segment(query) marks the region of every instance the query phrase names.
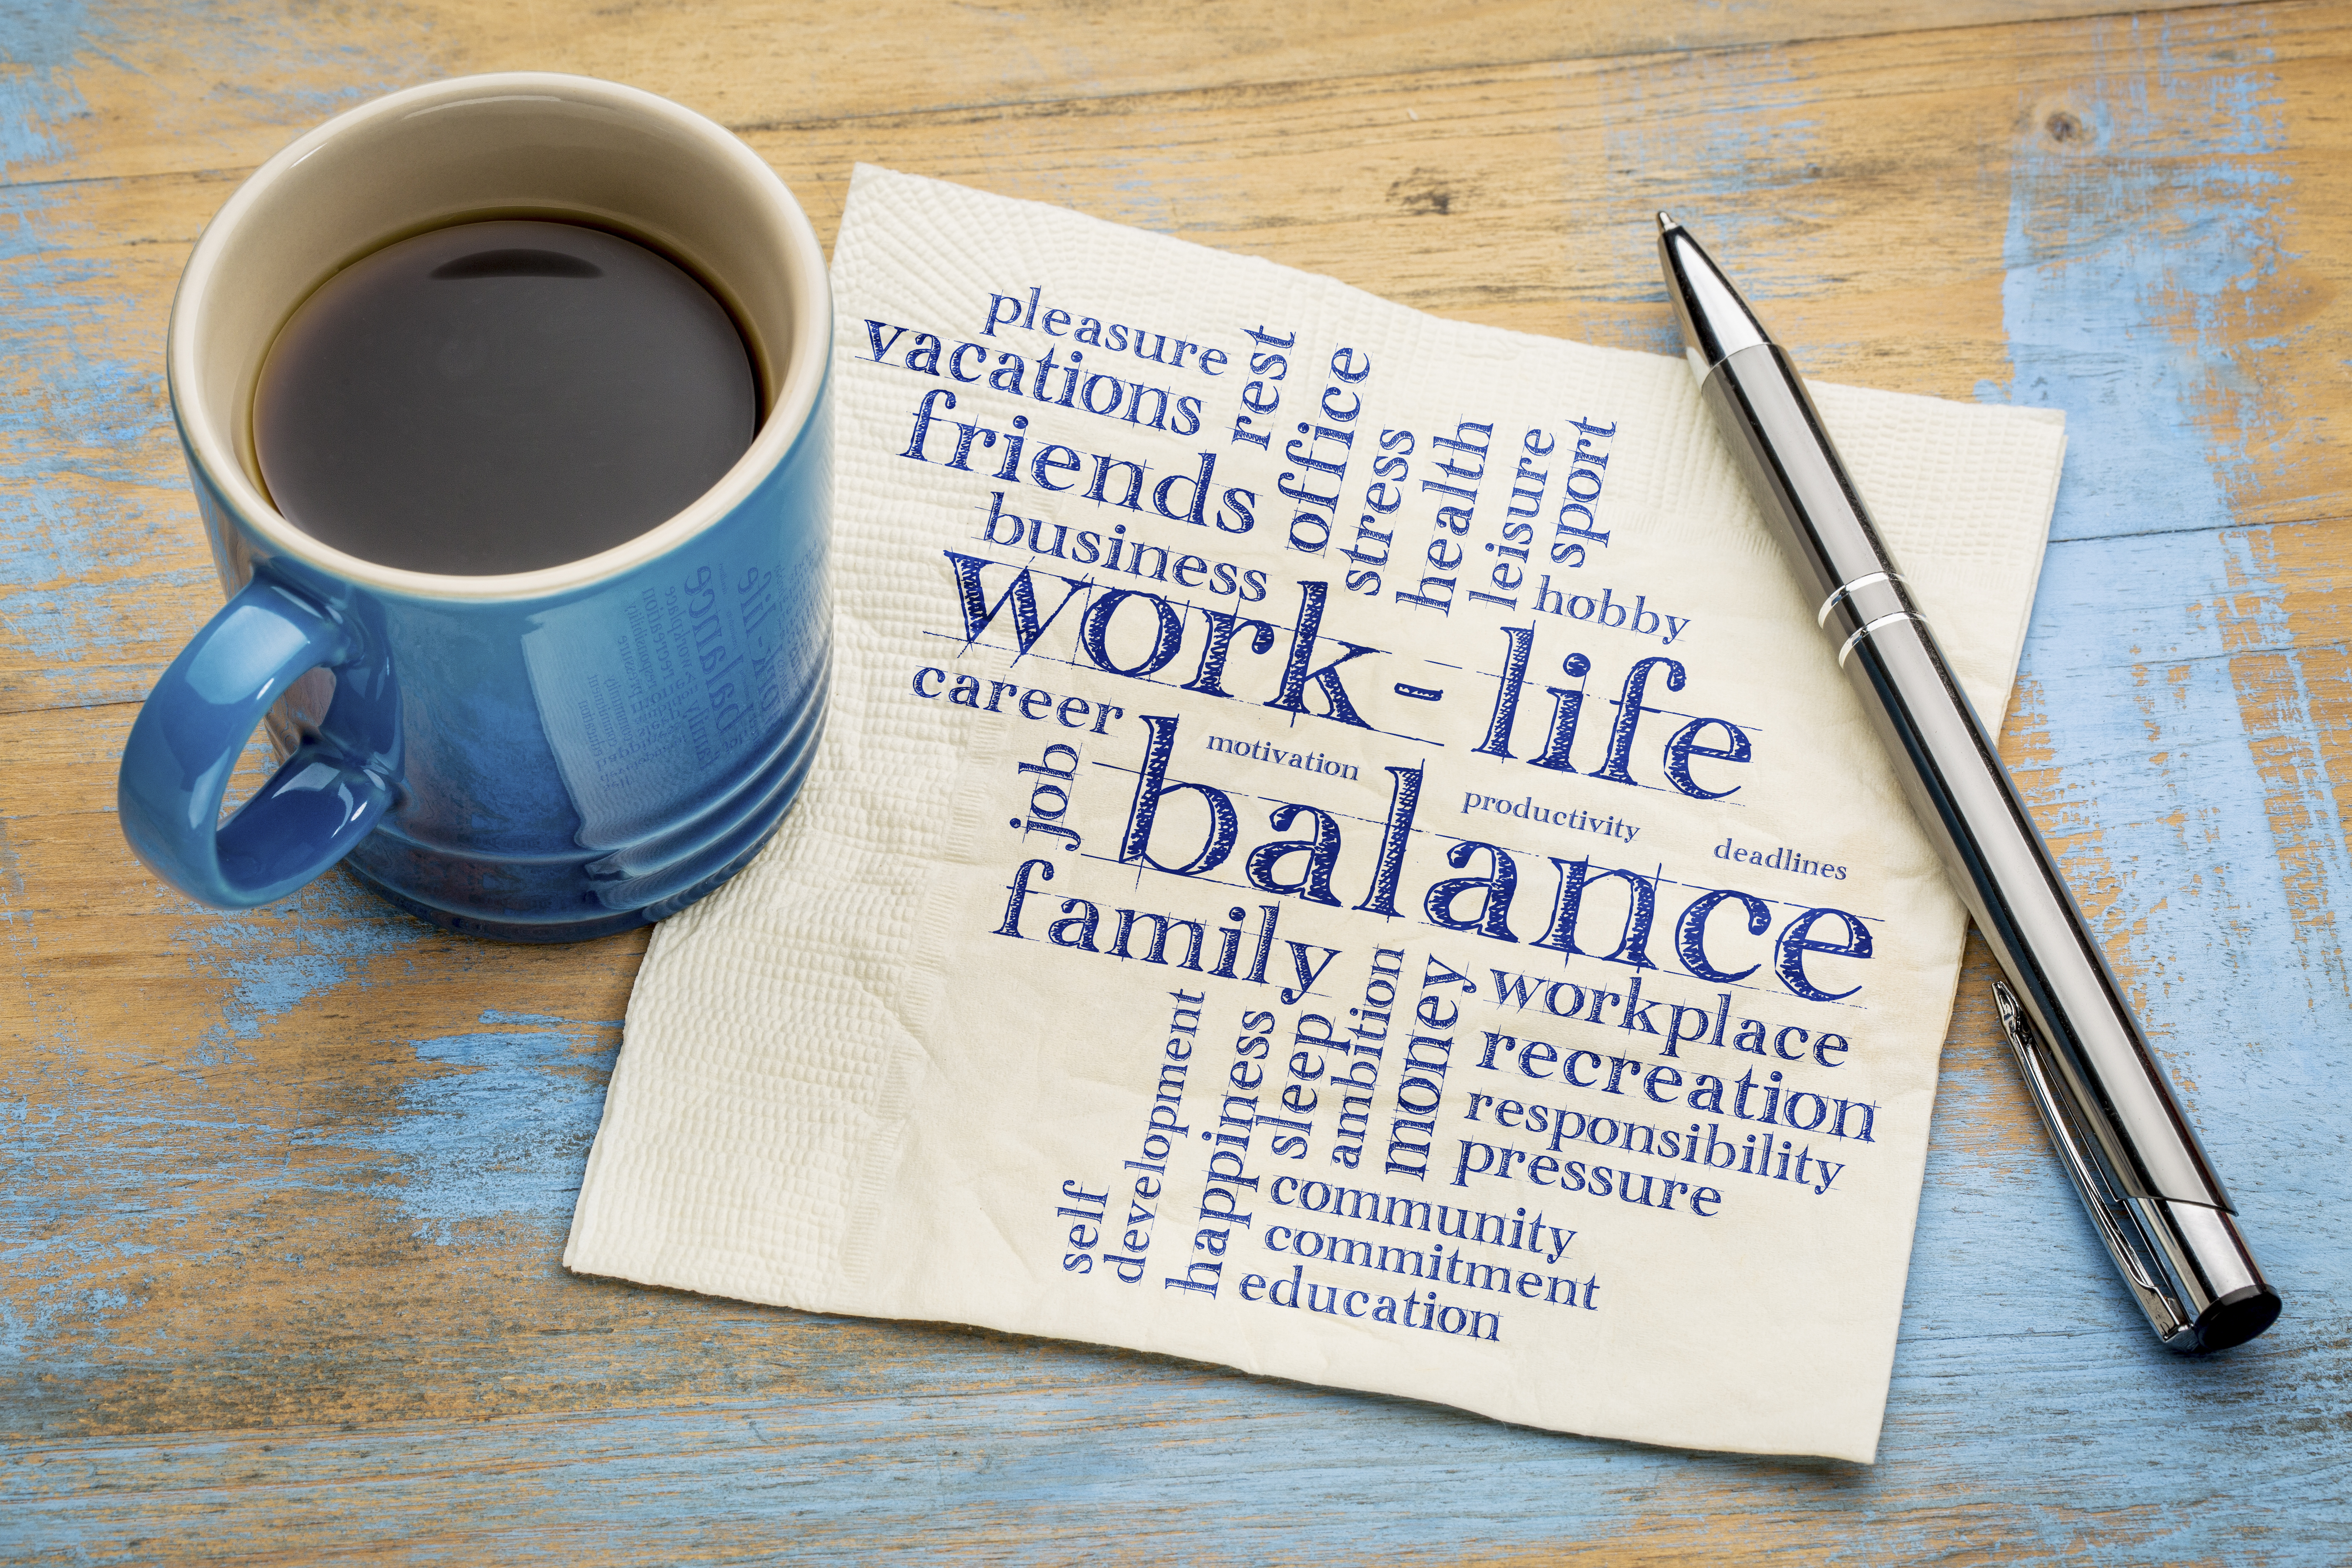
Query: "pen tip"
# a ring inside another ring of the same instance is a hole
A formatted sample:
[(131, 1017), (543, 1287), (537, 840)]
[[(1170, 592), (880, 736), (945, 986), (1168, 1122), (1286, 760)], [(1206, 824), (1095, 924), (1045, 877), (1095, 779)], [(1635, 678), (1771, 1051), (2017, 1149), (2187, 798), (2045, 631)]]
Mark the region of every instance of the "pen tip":
[(1656, 219), (1661, 234), (1667, 232), (1680, 226), (1670, 212), (1661, 210), (1656, 213)]

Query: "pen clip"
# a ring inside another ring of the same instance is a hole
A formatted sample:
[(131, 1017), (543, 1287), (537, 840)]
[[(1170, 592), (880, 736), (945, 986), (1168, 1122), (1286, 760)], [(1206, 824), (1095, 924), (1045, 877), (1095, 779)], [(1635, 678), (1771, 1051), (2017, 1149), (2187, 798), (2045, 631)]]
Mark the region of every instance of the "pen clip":
[(2126, 1210), (2118, 1225), (2119, 1205), (2106, 1194), (2107, 1184), (2084, 1147), (2074, 1121), (2046, 1071), (2032, 1025), (2008, 984), (1996, 979), (1992, 988), (1998, 1012), (2025, 1081), (2058, 1152), (2096, 1229), (2158, 1337), (2168, 1343), (2192, 1330), (2189, 1314), (2152, 1262), (2148, 1250), (2132, 1244), (2122, 1226), (2139, 1226)]

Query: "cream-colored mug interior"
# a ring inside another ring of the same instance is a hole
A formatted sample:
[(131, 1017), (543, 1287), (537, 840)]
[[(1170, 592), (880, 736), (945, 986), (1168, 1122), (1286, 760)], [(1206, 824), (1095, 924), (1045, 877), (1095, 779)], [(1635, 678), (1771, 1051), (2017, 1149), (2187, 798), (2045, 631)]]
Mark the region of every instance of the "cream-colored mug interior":
[[(268, 163), (234, 195), (196, 246), (175, 303), (168, 355), (174, 403), (196, 458), (249, 522), (278, 545), (353, 578), (392, 587), (476, 596), (559, 588), (633, 565), (720, 514), (782, 456), (813, 408), (830, 344), (830, 310), (823, 257), (805, 218), (774, 173), (722, 128), (651, 94), (589, 79), (520, 72), (439, 82), (378, 100), (318, 128)], [(276, 333), (309, 293), (353, 260), (412, 234), (483, 217), (575, 218), (651, 243), (698, 275), (733, 312), (751, 348), (762, 394), (763, 421), (750, 450), (706, 497), (656, 529), (598, 556), (512, 577), (453, 578), (395, 571), (344, 556), (294, 529), (268, 504), (252, 446), (251, 405), (260, 368)]]

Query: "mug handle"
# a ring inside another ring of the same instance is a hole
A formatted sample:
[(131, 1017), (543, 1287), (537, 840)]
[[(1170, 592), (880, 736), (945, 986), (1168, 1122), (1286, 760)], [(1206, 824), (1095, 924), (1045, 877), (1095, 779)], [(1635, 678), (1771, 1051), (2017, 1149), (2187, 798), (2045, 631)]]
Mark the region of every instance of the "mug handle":
[[(366, 836), (398, 796), (402, 751), (397, 688), (387, 655), (347, 616), (259, 573), (203, 627), (161, 677), (131, 727), (120, 771), (118, 808), (125, 836), (141, 860), (164, 879), (204, 903), (232, 910), (256, 907), (286, 897), (335, 864)], [(332, 670), (336, 685), (325, 719), (226, 824), (218, 819), (228, 783), (253, 728), (298, 678), (318, 667)]]

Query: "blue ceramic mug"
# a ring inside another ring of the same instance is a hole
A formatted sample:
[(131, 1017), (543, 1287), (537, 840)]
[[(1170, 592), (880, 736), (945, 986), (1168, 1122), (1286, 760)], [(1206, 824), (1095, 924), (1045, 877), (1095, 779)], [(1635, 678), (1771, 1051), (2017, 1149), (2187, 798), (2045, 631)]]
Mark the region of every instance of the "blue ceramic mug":
[[(446, 81), (394, 94), (330, 121), (275, 156), (237, 190), (194, 247), (174, 302), (166, 355), (172, 405), (228, 602), (164, 672), (133, 725), (121, 763), (119, 814), (131, 846), (155, 873), (205, 903), (243, 909), (281, 899), (339, 862), (398, 905), (443, 927), (517, 941), (577, 940), (656, 921), (709, 892), (747, 862), (774, 828), (804, 777), (821, 730), (829, 667), (830, 298), (822, 250), (792, 195), (755, 154), (718, 125), (651, 94), (588, 79), (522, 72)], [(716, 487), (683, 511), (624, 544), (554, 567), (505, 576), (459, 576), (393, 569), (339, 552), (295, 528), (270, 505), (254, 455), (250, 405), (274, 333), (311, 290), (352, 261), (420, 231), (490, 217), (569, 218), (635, 236), (687, 267), (730, 308), (751, 347), (765, 412), (751, 446)], [(282, 766), (234, 816), (221, 822), (226, 786), (257, 722), (264, 722)]]

